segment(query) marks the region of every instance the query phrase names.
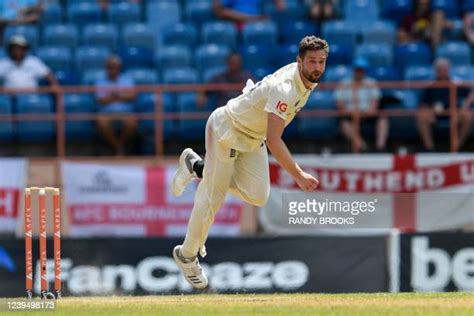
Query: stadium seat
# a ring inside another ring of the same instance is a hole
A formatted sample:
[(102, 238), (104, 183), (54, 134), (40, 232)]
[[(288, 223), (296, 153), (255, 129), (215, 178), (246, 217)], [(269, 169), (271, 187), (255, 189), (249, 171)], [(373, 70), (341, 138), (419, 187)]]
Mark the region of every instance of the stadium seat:
[(474, 80), (474, 66), (472, 65), (463, 65), (459, 66), (453, 66), (451, 69), (451, 75), (454, 80), (465, 81), (470, 81)]
[[(26, 142), (49, 141), (53, 139), (55, 129), (55, 125), (54, 121), (22, 121), (17, 123), (17, 131), (18, 137), (21, 142)], [(23, 94), (17, 96), (16, 109), (16, 113), (21, 114), (53, 114), (53, 104), (51, 99), (49, 96), (36, 94)]]
[[(15, 135), (15, 129), (14, 122), (10, 121), (0, 121), (0, 140), (3, 141), (10, 141), (14, 139)], [(12, 102), (10, 97), (5, 95), (0, 95), (0, 115), (9, 115), (13, 114)]]
[(55, 77), (58, 81), (60, 85), (64, 85), (68, 86), (72, 85), (76, 85), (80, 84), (80, 81), (78, 76), (76, 72), (74, 71), (58, 70), (53, 72)]
[(432, 65), (432, 55), (430, 47), (425, 43), (418, 42), (416, 43), (411, 43), (398, 45), (395, 49), (395, 62), (397, 66), (400, 70), (403, 70), (410, 66), (425, 65)]
[(441, 57), (449, 59), (452, 65), (467, 65), (471, 63), (471, 54), (469, 44), (465, 42), (457, 41), (452, 42), (447, 42), (440, 44), (436, 50), (436, 57)]
[(189, 67), (192, 65), (192, 58), (191, 51), (187, 47), (179, 45), (173, 45), (169, 46), (165, 46), (157, 51), (155, 57), (155, 63), (157, 68), (161, 73), (168, 68)]
[(452, 24), (452, 28), (450, 29), (444, 29), (443, 34), (444, 38), (448, 41), (456, 41), (463, 40), (464, 32), (464, 28), (463, 30), (464, 25), (463, 20), (458, 18), (459, 19), (451, 19), (450, 22)]
[(5, 28), (4, 39), (4, 43), (6, 44), (12, 36), (17, 35), (22, 35), (27, 39), (28, 43), (31, 48), (35, 49), (38, 43), (38, 28), (34, 26), (30, 25), (18, 25), (16, 26), (8, 26)]
[(466, 12), (470, 12), (474, 11), (474, 0), (464, 0), (463, 11)]
[[(156, 98), (155, 94), (151, 93), (143, 93), (145, 94), (140, 94), (135, 102), (135, 108), (137, 112), (142, 113), (153, 113), (155, 109), (155, 103)], [(165, 93), (160, 96), (162, 110), (166, 113), (171, 113), (176, 112), (176, 105), (175, 98), (173, 95)], [(167, 140), (174, 136), (176, 128), (175, 126), (177, 125), (176, 120), (164, 120), (163, 124), (164, 132), (164, 139)], [(139, 132), (145, 135), (147, 134), (154, 133), (155, 127), (155, 122), (152, 120), (140, 120), (139, 125)]]
[[(416, 116), (406, 116), (404, 117), (389, 117), (390, 122), (389, 127), (390, 125), (389, 133), (390, 137), (400, 139), (418, 139), (419, 135), (418, 130), (416, 124)], [(388, 108), (398, 108), (412, 110), (416, 110), (418, 107), (418, 100), (419, 90), (396, 89), (391, 90), (391, 95), (401, 101), (399, 105), (387, 105)]]
[(89, 46), (104, 46), (112, 51), (116, 49), (118, 41), (118, 30), (114, 24), (91, 24), (85, 26), (83, 31), (82, 44)]
[(342, 43), (331, 43), (330, 46), (330, 53), (327, 59), (327, 64), (328, 66), (343, 65), (348, 65), (352, 63), (353, 57), (353, 48), (351, 45), (347, 45)]
[(277, 47), (272, 45), (245, 45), (242, 49), (241, 53), (243, 57), (244, 64), (244, 68), (249, 69), (259, 68), (266, 67), (272, 67), (275, 58), (275, 54)]
[(387, 44), (383, 43), (377, 44), (362, 44), (357, 47), (355, 53), (355, 57), (362, 57), (366, 59), (369, 63), (371, 67), (382, 66), (389, 66), (393, 64), (393, 58), (392, 45)]
[(278, 32), (277, 27), (275, 23), (271, 21), (264, 21), (260, 22), (246, 23), (242, 31), (243, 44), (248, 45), (253, 44), (257, 45), (276, 44), (278, 39)]
[(129, 2), (123, 2), (125, 1), (117, 3), (111, 3), (108, 11), (108, 19), (110, 22), (120, 26), (131, 23), (136, 23), (140, 22), (140, 8), (137, 3)]
[(254, 68), (252, 72), (255, 77), (257, 80), (261, 80), (268, 75), (272, 73), (276, 70), (272, 67), (261, 67), (257, 68)]
[(166, 69), (163, 74), (163, 82), (166, 84), (193, 84), (199, 82), (199, 77), (197, 72), (195, 69), (188, 67), (182, 67), (178, 68), (174, 68)]
[(433, 66), (409, 66), (409, 67), (405, 69), (404, 79), (408, 81), (417, 81), (430, 80), (434, 79), (434, 71), (432, 67)]
[[(321, 139), (334, 138), (338, 133), (338, 121), (337, 117), (301, 117), (297, 124), (298, 132), (301, 137), (305, 139)], [(336, 110), (336, 103), (334, 99), (332, 91), (319, 91), (319, 90), (312, 93), (307, 102), (305, 109), (306, 111), (313, 110)]]
[[(94, 122), (91, 120), (77, 121), (69, 120), (65, 122), (66, 138), (67, 141), (76, 140), (82, 140), (86, 139), (88, 140), (96, 134), (95, 132), (96, 130)], [(96, 109), (95, 108), (95, 104), (93, 100), (91, 95), (81, 94), (65, 94), (64, 99), (65, 113), (94, 113)]]
[(400, 74), (397, 69), (393, 66), (380, 66), (378, 67), (370, 67), (368, 71), (368, 75), (373, 78), (379, 81), (397, 81), (401, 79)]
[(299, 44), (299, 41), (304, 37), (309, 35), (313, 35), (319, 33), (315, 23), (311, 21), (305, 20), (300, 20), (292, 21), (294, 20), (289, 20), (280, 27), (280, 33), (283, 43), (292, 44)]
[(185, 12), (186, 20), (196, 25), (200, 26), (204, 23), (210, 21), (214, 19), (214, 15), (212, 6), (212, 2), (202, 1), (194, 1), (190, 2), (186, 5)]
[(61, 70), (68, 71), (72, 69), (72, 58), (71, 51), (68, 47), (58, 46), (44, 46), (37, 49), (36, 54), (38, 58), (39, 58), (49, 66), (53, 71), (57, 71)]
[(216, 66), (218, 67), (212, 67), (205, 69), (201, 72), (201, 81), (206, 83), (211, 81), (214, 77), (222, 73), (226, 70), (226, 67), (220, 66)]
[(165, 30), (181, 21), (181, 12), (179, 4), (175, 1), (161, 1), (159, 2), (150, 2), (146, 7), (146, 18), (148, 27), (152, 30), (158, 47), (162, 42), (162, 35)]
[(78, 48), (76, 51), (76, 61), (77, 69), (83, 71), (90, 69), (104, 69), (106, 60), (109, 55), (109, 51), (106, 47), (96, 46), (83, 46)]
[(357, 38), (357, 29), (353, 22), (346, 21), (329, 21), (323, 24), (322, 31), (322, 35), (324, 39), (328, 41), (328, 43), (335, 44), (343, 44), (351, 48), (355, 46)]
[(94, 23), (101, 23), (101, 10), (99, 4), (96, 2), (73, 2), (69, 4), (67, 10), (68, 22), (78, 25), (84, 25)]
[(449, 19), (457, 17), (459, 17), (460, 12), (459, 11), (458, 4), (457, 6), (458, 1), (452, 0), (431, 0), (431, 6), (432, 10), (440, 10), (444, 12), (445, 16)]
[(62, 23), (63, 19), (63, 14), (61, 5), (58, 3), (48, 3), (44, 8), (42, 13), (40, 22), (42, 26), (53, 24)]
[(46, 45), (52, 45), (65, 46), (71, 48), (75, 48), (78, 43), (78, 30), (76, 26), (71, 24), (59, 24), (55, 25), (49, 25), (45, 27), (43, 34), (43, 43)]
[(343, 65), (339, 65), (337, 66), (331, 66), (327, 67), (324, 75), (323, 76), (323, 81), (326, 82), (339, 82), (351, 76), (352, 74), (352, 68), (348, 66)]
[(282, 66), (295, 62), (299, 51), (299, 46), (296, 42), (296, 44), (284, 44), (280, 46), (280, 50), (279, 57), (275, 60), (278, 61), (277, 67), (278, 66)]
[(394, 23), (387, 21), (379, 21), (372, 23), (368, 26), (363, 27), (361, 30), (362, 42), (366, 44), (370, 43), (371, 44), (385, 43), (390, 45), (394, 45), (396, 41), (397, 31)]
[[(181, 119), (177, 121), (177, 129), (178, 135), (181, 139), (186, 140), (197, 140), (204, 139), (205, 134), (206, 118), (202, 119), (190, 120)], [(202, 107), (199, 107), (196, 105), (197, 93), (183, 93), (178, 96), (177, 101), (177, 105), (178, 113), (195, 112), (209, 112), (212, 110), (206, 106)]]
[(217, 22), (208, 22), (203, 25), (202, 32), (202, 42), (206, 44), (215, 44), (224, 45), (232, 49), (236, 47), (237, 43), (237, 30), (235, 26), (232, 22), (223, 22), (219, 21)]
[(286, 8), (282, 11), (278, 11), (275, 6), (273, 1), (267, 1), (264, 6), (264, 13), (268, 16), (270, 16), (273, 21), (277, 23), (280, 29), (287, 23), (291, 21), (295, 21), (305, 19), (307, 15), (307, 8), (298, 1), (290, 1), (286, 0)]
[(167, 27), (163, 32), (163, 45), (179, 45), (186, 46), (191, 49), (193, 49), (197, 42), (198, 37), (197, 36), (198, 33), (196, 27), (191, 24), (179, 23), (172, 26)]
[(81, 83), (85, 85), (94, 85), (97, 80), (105, 77), (105, 70), (102, 68), (93, 68), (91, 69), (87, 69), (84, 71), (82, 73)]
[(359, 25), (364, 25), (371, 24), (379, 19), (379, 11), (378, 2), (371, 0), (346, 0), (344, 4), (344, 17), (346, 21), (350, 21)]
[(197, 68), (199, 72), (201, 72), (208, 68), (213, 67), (225, 66), (227, 62), (227, 58), (230, 52), (230, 51), (226, 46), (222, 46), (215, 44), (205, 44), (198, 47), (195, 54), (195, 63)]
[(126, 72), (127, 75), (132, 78), (135, 84), (138, 85), (156, 84), (158, 81), (158, 76), (156, 72), (151, 69), (139, 68), (135, 68), (137, 69), (131, 69)]
[(390, 0), (388, 1), (382, 1), (383, 5), (383, 17), (394, 20), (395, 21), (400, 22), (404, 16), (408, 15), (412, 12), (413, 8), (413, 4), (414, 0)]
[(126, 70), (134, 68), (154, 68), (153, 52), (149, 50), (141, 47), (130, 46), (121, 48), (118, 53), (122, 60), (122, 69)]
[(144, 48), (154, 52), (156, 46), (155, 37), (151, 28), (149, 28), (146, 24), (138, 23), (133, 23), (131, 24), (127, 24), (123, 27), (122, 32), (122, 44), (125, 46), (132, 46)]

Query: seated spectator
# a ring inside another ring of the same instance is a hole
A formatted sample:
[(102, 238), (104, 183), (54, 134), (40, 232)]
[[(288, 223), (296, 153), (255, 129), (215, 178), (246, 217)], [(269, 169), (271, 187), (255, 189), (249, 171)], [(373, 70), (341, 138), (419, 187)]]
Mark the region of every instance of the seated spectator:
[(316, 21), (322, 21), (332, 19), (336, 17), (338, 13), (339, 4), (339, 0), (305, 0), (306, 5), (309, 7), (309, 14), (312, 19)]
[(465, 39), (469, 42), (472, 47), (474, 44), (474, 12), (470, 12), (468, 11), (464, 13), (463, 20), (463, 30)]
[(368, 122), (372, 124), (376, 123), (376, 151), (382, 151), (385, 149), (388, 133), (388, 121), (387, 117), (379, 115), (378, 111), (381, 94), (379, 89), (375, 80), (366, 76), (366, 72), (369, 65), (366, 59), (362, 58), (358, 58), (353, 62), (354, 72), (353, 77), (345, 80), (335, 93), (337, 106), (341, 116), (341, 129), (344, 137), (356, 146), (356, 151), (367, 151), (368, 147), (361, 135), (360, 131), (355, 131), (353, 127), (352, 116), (354, 110), (358, 110), (361, 118), (361, 122)]
[[(432, 133), (432, 125), (437, 122), (437, 117), (444, 111), (449, 109), (450, 103), (450, 95), (449, 88), (431, 88), (428, 86), (423, 90), (417, 118), (418, 122), (418, 127), (422, 141), (425, 150), (430, 152), (435, 150), (435, 146)], [(459, 148), (463, 145), (469, 134), (471, 122), (472, 121), (471, 116), (468, 110), (469, 97), (458, 115), (459, 133)], [(453, 82), (450, 77), (450, 62), (446, 59), (442, 58), (438, 58), (434, 64), (436, 75), (434, 83), (445, 82), (443, 83)], [(467, 94), (467, 89), (458, 89), (458, 96), (461, 98)], [(439, 119), (442, 120), (449, 121), (449, 117), (443, 117)]]
[[(208, 83), (241, 83), (244, 85), (247, 80), (250, 79), (255, 80), (251, 73), (247, 71), (242, 68), (242, 64), (243, 64), (241, 55), (237, 53), (233, 53), (228, 56), (227, 61), (227, 69), (223, 72), (213, 77)], [(242, 93), (239, 91), (212, 91), (207, 94), (205, 93), (199, 93), (198, 98), (198, 106), (205, 106), (208, 101), (208, 96), (211, 96), (215, 98), (216, 104), (219, 107), (225, 105), (231, 99), (237, 97)]]
[[(241, 29), (245, 23), (253, 22), (269, 18), (263, 14), (263, 8), (264, 0), (213, 0), (213, 10), (216, 16), (221, 19), (230, 20), (236, 23), (239, 29)], [(283, 12), (286, 8), (286, 0), (273, 0), (277, 10)]]
[[(134, 83), (132, 79), (125, 75), (121, 74), (121, 68), (122, 64), (119, 57), (112, 55), (107, 58), (105, 66), (106, 70), (105, 77), (97, 79), (95, 83), (96, 89), (96, 98), (99, 108), (99, 113), (127, 113), (134, 112), (133, 103), (135, 96), (135, 92), (123, 88), (134, 88)], [(115, 152), (116, 155), (124, 155), (127, 143), (135, 135), (137, 124), (136, 119), (127, 117), (116, 120), (112, 120), (108, 118), (97, 118), (97, 124), (99, 132)], [(116, 122), (122, 125), (120, 135), (116, 135)]]
[(8, 57), (0, 59), (0, 78), (4, 79), (4, 88), (20, 89), (37, 88), (41, 79), (45, 78), (52, 87), (58, 87), (58, 82), (50, 70), (40, 59), (35, 56), (28, 54), (29, 48), (27, 40), (22, 35), (15, 35), (10, 38), (7, 49)]
[(411, 14), (406, 16), (402, 19), (399, 31), (399, 42), (404, 43), (423, 40), (429, 42), (435, 48), (442, 40), (443, 31), (446, 29), (453, 29), (453, 24), (445, 18), (445, 13), (441, 10), (431, 11), (431, 0), (415, 0), (414, 5), (414, 12)]
[(36, 23), (40, 20), (45, 0), (2, 0), (0, 3), (0, 30), (3, 34), (3, 28), (7, 25), (15, 25)]

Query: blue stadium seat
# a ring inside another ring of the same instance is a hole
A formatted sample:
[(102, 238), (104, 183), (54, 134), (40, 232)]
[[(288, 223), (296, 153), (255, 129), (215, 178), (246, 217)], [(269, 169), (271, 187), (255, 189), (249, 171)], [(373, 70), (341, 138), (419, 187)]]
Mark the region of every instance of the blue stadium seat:
[(365, 43), (384, 43), (394, 45), (396, 41), (397, 31), (394, 23), (389, 21), (379, 21), (372, 23), (368, 26), (363, 27), (361, 30), (362, 42)]
[(83, 45), (94, 46), (103, 46), (107, 48), (112, 51), (116, 49), (118, 41), (118, 30), (114, 24), (91, 24), (84, 27), (82, 39)]
[(445, 42), (441, 44), (436, 50), (436, 57), (443, 57), (449, 59), (452, 65), (467, 65), (471, 63), (471, 53), (470, 48), (468, 43), (459, 41), (455, 41), (451, 42)]
[(122, 68), (125, 70), (133, 68), (150, 68), (150, 69), (154, 67), (153, 52), (145, 48), (132, 46), (128, 46), (120, 49), (118, 53), (122, 60)]
[[(338, 133), (338, 121), (337, 117), (300, 117), (298, 123), (298, 131), (300, 136), (305, 139), (321, 139), (334, 138)], [(325, 91), (319, 90), (312, 93), (307, 102), (304, 110), (336, 110), (336, 103), (334, 99), (332, 91)]]
[(254, 76), (257, 80), (261, 80), (268, 75), (272, 73), (276, 70), (272, 67), (259, 67), (253, 69), (252, 72)]
[(217, 67), (212, 67), (205, 69), (202, 71), (201, 72), (201, 81), (206, 83), (213, 79), (216, 76), (222, 73), (226, 70), (226, 67), (220, 66), (215, 66)]
[(154, 51), (156, 46), (155, 37), (152, 30), (146, 24), (138, 23), (134, 23), (130, 24), (127, 24), (123, 27), (122, 32), (122, 41), (123, 45), (128, 46), (132, 46), (145, 48), (151, 51)]
[[(9, 122), (5, 121), (1, 121), (3, 122), (0, 122), (0, 140), (3, 141), (10, 141), (14, 139), (15, 135), (15, 129), (14, 122), (10, 121)], [(0, 115), (9, 115), (13, 114), (12, 102), (10, 97), (5, 95), (0, 95)]]
[(215, 44), (204, 44), (197, 48), (195, 55), (195, 61), (198, 71), (201, 72), (208, 68), (212, 67), (221, 66), (225, 66), (227, 62), (227, 58), (230, 52), (230, 51), (226, 46), (222, 46)]
[(434, 71), (432, 66), (409, 66), (409, 67), (405, 69), (404, 78), (405, 80), (410, 81), (417, 81), (430, 80), (434, 79), (435, 76)]
[(193, 49), (197, 42), (198, 36), (197, 38), (198, 33), (196, 28), (193, 24), (179, 23), (168, 27), (163, 30), (163, 45), (181, 45), (189, 47), (191, 49)]
[[(96, 134), (95, 132), (96, 130), (94, 122), (90, 120), (78, 121), (69, 120), (65, 122), (66, 136), (67, 141), (74, 140), (82, 140), (86, 139), (88, 140)], [(64, 99), (65, 113), (94, 113), (96, 109), (95, 108), (95, 104), (91, 96), (92, 95), (78, 94), (65, 94)]]
[(372, 67), (377, 66), (389, 66), (393, 64), (393, 58), (392, 45), (387, 44), (383, 43), (377, 44), (362, 44), (357, 47), (355, 53), (355, 57), (362, 57), (366, 59)]
[(52, 69), (52, 71), (56, 71), (61, 70), (68, 71), (72, 69), (72, 58), (71, 51), (68, 47), (60, 46), (44, 46), (37, 49), (36, 55)]
[(237, 30), (235, 26), (232, 22), (224, 22), (218, 21), (216, 22), (208, 22), (203, 25), (202, 32), (202, 42), (206, 44), (216, 44), (225, 45), (230, 48), (235, 48), (237, 44)]
[(156, 52), (155, 59), (155, 63), (157, 68), (161, 73), (168, 68), (189, 67), (192, 65), (192, 58), (191, 51), (187, 47), (179, 45), (173, 45), (169, 46), (166, 46)]
[(470, 11), (470, 12), (474, 11), (474, 0), (464, 0), (463, 11), (466, 12)]
[[(145, 94), (140, 94), (135, 102), (135, 108), (137, 112), (142, 113), (153, 113), (155, 109), (155, 94), (151, 93), (143, 93)], [(164, 93), (160, 97), (162, 108), (165, 113), (171, 113), (176, 112), (176, 104), (174, 95)], [(164, 139), (167, 140), (174, 136), (176, 128), (175, 126), (177, 125), (176, 120), (164, 120), (163, 124), (164, 132)], [(143, 134), (149, 134), (154, 132), (155, 128), (155, 122), (152, 120), (140, 120), (139, 125), (139, 132)]]
[(78, 43), (78, 29), (76, 25), (68, 24), (59, 24), (55, 25), (49, 25), (45, 27), (43, 34), (43, 43), (46, 45), (55, 45), (66, 46), (72, 48), (76, 47)]
[(105, 77), (105, 72), (103, 68), (104, 67), (100, 68), (96, 68), (86, 69), (86, 70), (82, 72), (81, 83), (85, 85), (94, 85), (97, 80)]
[(244, 68), (249, 69), (259, 68), (266, 67), (272, 67), (275, 57), (275, 53), (278, 46), (268, 45), (245, 45), (242, 49), (241, 55), (243, 56)]
[(340, 65), (336, 66), (331, 66), (327, 67), (325, 73), (323, 77), (324, 82), (339, 82), (351, 76), (352, 76), (352, 68), (348, 66), (343, 65)]
[(383, 1), (383, 16), (388, 19), (392, 19), (396, 21), (401, 21), (404, 16), (408, 15), (412, 12), (413, 8), (413, 0), (391, 0), (387, 1)]
[(348, 21), (329, 21), (323, 24), (322, 31), (322, 35), (325, 40), (332, 44), (336, 43), (337, 44), (343, 44), (350, 47), (354, 47), (356, 43), (357, 37), (357, 27), (352, 22)]
[(197, 25), (201, 25), (206, 22), (213, 20), (215, 18), (213, 12), (212, 3), (205, 1), (194, 1), (190, 2), (186, 5), (185, 12), (186, 20)]
[[(21, 142), (26, 142), (49, 141), (53, 139), (55, 128), (54, 121), (23, 121), (17, 123), (17, 131), (18, 137)], [(17, 96), (16, 109), (16, 113), (21, 114), (53, 114), (53, 104), (51, 99), (49, 96), (36, 94), (25, 94)]]
[(58, 71), (54, 71), (54, 75), (56, 79), (57, 79), (60, 85), (65, 85), (67, 86), (72, 85), (76, 85), (80, 84), (80, 81), (78, 76), (76, 72), (75, 71), (57, 70)]
[(474, 80), (474, 66), (472, 65), (463, 65), (459, 66), (453, 66), (451, 69), (451, 75), (454, 80), (466, 81), (470, 81)]
[(136, 23), (140, 22), (140, 8), (137, 3), (129, 2), (122, 1), (122, 2), (110, 4), (108, 12), (108, 18), (110, 22), (120, 26), (130, 23)]
[(166, 69), (163, 74), (163, 82), (166, 84), (193, 84), (199, 82), (199, 77), (197, 72), (195, 69), (188, 67), (182, 67), (178, 68), (174, 68)]
[(452, 18), (459, 17), (460, 12), (459, 11), (458, 5), (458, 1), (452, 0), (431, 0), (431, 6), (432, 10), (439, 10), (443, 11), (447, 18)]
[(276, 66), (282, 66), (295, 62), (299, 52), (299, 46), (297, 43), (293, 44), (284, 44), (280, 47), (280, 51), (278, 59), (277, 57), (278, 65)]
[(376, 22), (379, 18), (379, 11), (378, 2), (373, 0), (346, 0), (344, 7), (344, 17), (346, 21), (351, 21), (360, 25)]
[[(410, 140), (418, 139), (419, 135), (415, 116), (408, 116), (404, 117), (389, 117), (390, 122), (389, 135), (392, 138)], [(392, 95), (400, 100), (402, 109), (416, 110), (418, 106), (418, 97), (419, 93), (411, 90), (397, 90), (392, 90)]]
[(314, 35), (319, 33), (315, 23), (311, 21), (305, 20), (288, 20), (280, 27), (280, 34), (283, 42), (290, 44), (299, 44), (299, 41), (304, 37), (310, 35)]
[(400, 74), (395, 66), (380, 66), (378, 67), (370, 67), (368, 71), (368, 75), (373, 78), (379, 81), (397, 81), (401, 79)]
[(63, 14), (61, 5), (58, 3), (48, 3), (44, 8), (42, 13), (41, 15), (41, 19), (40, 21), (41, 25), (48, 25), (53, 24), (62, 23), (63, 19)]
[(352, 63), (354, 53), (353, 52), (353, 48), (351, 45), (347, 45), (342, 43), (331, 43), (330, 46), (330, 53), (327, 59), (327, 64), (328, 66), (343, 65), (348, 65)]
[[(206, 119), (202, 119), (190, 120), (180, 119), (177, 123), (177, 129), (178, 135), (181, 139), (188, 140), (199, 140), (204, 139), (205, 133)], [(202, 107), (198, 107), (196, 104), (197, 93), (183, 93), (178, 96), (177, 100), (177, 104), (178, 112), (184, 113), (189, 112), (209, 112), (212, 110), (206, 106)]]
[(270, 16), (272, 20), (278, 24), (279, 28), (283, 27), (287, 23), (290, 21), (293, 21), (305, 19), (307, 15), (307, 8), (298, 1), (289, 1), (285, 1), (286, 5), (286, 9), (282, 11), (278, 11), (275, 6), (273, 1), (267, 1), (264, 5), (264, 13), (268, 16)]
[(156, 84), (158, 81), (158, 76), (156, 72), (151, 69), (139, 68), (135, 68), (137, 69), (131, 69), (126, 72), (127, 75), (132, 78), (135, 84), (138, 85)]
[(73, 2), (68, 6), (67, 11), (68, 21), (73, 24), (82, 25), (93, 23), (101, 23), (101, 11), (100, 7), (97, 2)]
[(247, 45), (251, 44), (260, 45), (272, 44), (276, 44), (278, 39), (278, 31), (277, 27), (275, 23), (271, 21), (261, 21), (263, 22), (246, 23), (242, 31), (243, 43)]
[(178, 2), (172, 1), (162, 1), (158, 2), (150, 2), (146, 7), (146, 20), (149, 28), (154, 31), (153, 32), (157, 43), (159, 46), (162, 42), (162, 35), (165, 30), (181, 21), (181, 12), (180, 7)]
[(38, 28), (34, 26), (30, 25), (19, 25), (15, 26), (7, 26), (4, 33), (4, 43), (6, 44), (12, 36), (17, 35), (23, 35), (27, 40), (30, 47), (34, 49), (37, 46), (38, 42)]
[(76, 53), (76, 66), (78, 70), (84, 71), (88, 69), (103, 69), (105, 66), (105, 60), (109, 55), (109, 51), (106, 47), (96, 46), (83, 46), (77, 48)]
[(430, 47), (425, 43), (418, 42), (416, 43), (411, 43), (398, 45), (395, 49), (395, 61), (397, 66), (402, 70), (409, 66), (424, 65), (432, 65), (432, 53)]

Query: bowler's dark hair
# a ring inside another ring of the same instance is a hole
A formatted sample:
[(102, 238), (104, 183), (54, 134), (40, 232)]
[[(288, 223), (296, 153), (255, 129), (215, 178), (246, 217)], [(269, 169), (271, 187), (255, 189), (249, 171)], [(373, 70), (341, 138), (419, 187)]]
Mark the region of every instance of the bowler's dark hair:
[(305, 55), (307, 51), (314, 51), (323, 50), (326, 54), (326, 56), (329, 52), (329, 47), (328, 43), (324, 40), (315, 36), (306, 36), (300, 41), (299, 48), (299, 52), (298, 54), (300, 58), (304, 58)]

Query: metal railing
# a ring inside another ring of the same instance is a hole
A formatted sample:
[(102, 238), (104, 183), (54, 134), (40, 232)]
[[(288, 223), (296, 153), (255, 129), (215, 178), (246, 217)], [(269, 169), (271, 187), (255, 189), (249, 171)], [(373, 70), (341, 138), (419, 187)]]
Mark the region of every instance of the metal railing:
[[(164, 154), (164, 132), (163, 121), (168, 120), (195, 120), (206, 119), (210, 113), (202, 112), (193, 112), (167, 113), (163, 111), (163, 105), (159, 96), (167, 92), (241, 91), (243, 84), (182, 84), (180, 85), (142, 85), (131, 88), (123, 88), (122, 92), (128, 90), (137, 93), (154, 93), (155, 97), (154, 112), (150, 113), (83, 113), (65, 113), (65, 94), (95, 93), (97, 89), (93, 86), (62, 86), (58, 88), (44, 87), (33, 89), (14, 90), (10, 89), (0, 89), (0, 95), (41, 94), (52, 94), (56, 96), (56, 112), (49, 114), (0, 114), (0, 122), (5, 121), (15, 122), (24, 121), (56, 121), (56, 154), (59, 159), (66, 157), (66, 138), (65, 125), (66, 121), (77, 121), (94, 120), (100, 117), (112, 119), (130, 117), (142, 120), (154, 120), (154, 131), (155, 155), (161, 158)], [(434, 88), (445, 88), (449, 89), (450, 98), (449, 109), (443, 111), (440, 115), (450, 116), (450, 152), (457, 152), (459, 148), (457, 127), (458, 117), (457, 105), (458, 101), (458, 87), (474, 87), (474, 82), (455, 83), (449, 82), (418, 81), (414, 82), (400, 81), (398, 82), (378, 82), (378, 89), (422, 89), (427, 87)], [(337, 117), (341, 114), (336, 110), (305, 110), (298, 113), (298, 117)], [(417, 110), (401, 109), (382, 109), (377, 113), (391, 117), (405, 117), (416, 116)], [(353, 125), (355, 131), (359, 130), (360, 121), (363, 114), (358, 108), (351, 112)], [(318, 86), (317, 90), (330, 90), (339, 88), (340, 83), (323, 83)], [(352, 152), (358, 152), (358, 144), (352, 143)], [(353, 95), (353, 100), (356, 105), (358, 100)]]

